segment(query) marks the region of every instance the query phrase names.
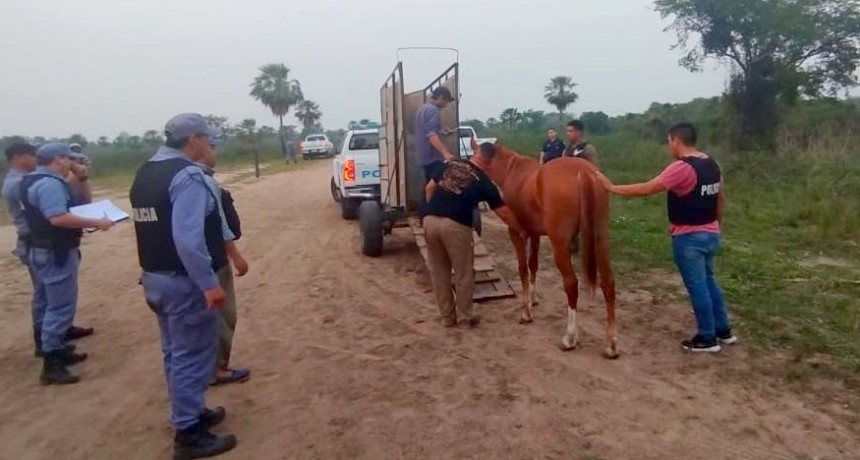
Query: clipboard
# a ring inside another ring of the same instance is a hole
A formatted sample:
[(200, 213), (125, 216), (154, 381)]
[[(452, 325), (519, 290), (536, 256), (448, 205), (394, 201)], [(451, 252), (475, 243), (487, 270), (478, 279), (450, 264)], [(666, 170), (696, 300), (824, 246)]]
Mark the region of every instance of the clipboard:
[[(116, 223), (124, 221), (130, 218), (129, 214), (117, 206), (110, 200), (101, 200), (95, 202), (83, 205), (71, 207), (68, 211), (72, 214), (80, 217), (94, 219), (101, 219), (106, 218)], [(88, 232), (96, 231), (93, 229), (87, 229)]]

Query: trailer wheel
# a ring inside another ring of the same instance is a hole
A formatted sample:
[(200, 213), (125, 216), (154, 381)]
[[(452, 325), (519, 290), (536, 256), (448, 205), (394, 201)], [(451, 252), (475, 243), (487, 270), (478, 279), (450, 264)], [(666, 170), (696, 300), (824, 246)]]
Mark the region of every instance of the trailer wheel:
[(372, 257), (378, 257), (382, 254), (383, 244), (383, 228), (384, 226), (381, 206), (379, 202), (375, 201), (363, 201), (359, 207), (358, 213), (361, 232), (362, 253), (367, 256)]
[(482, 236), (482, 218), (480, 210), (477, 208), (475, 208), (472, 213), (472, 219), (473, 227), (474, 231), (479, 235), (477, 236)]
[(340, 202), (342, 213), (342, 218), (346, 220), (354, 220), (357, 218), (359, 205), (361, 204), (360, 200), (350, 198), (342, 197)]

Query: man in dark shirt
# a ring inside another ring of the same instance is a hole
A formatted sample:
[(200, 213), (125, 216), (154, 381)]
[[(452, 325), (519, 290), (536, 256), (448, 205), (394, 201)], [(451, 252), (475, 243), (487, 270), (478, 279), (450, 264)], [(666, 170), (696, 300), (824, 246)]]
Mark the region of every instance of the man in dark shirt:
[(545, 164), (563, 155), (565, 148), (564, 142), (558, 139), (556, 130), (554, 128), (550, 128), (547, 133), (547, 139), (544, 143), (541, 150), (540, 163)]
[[(480, 322), (480, 317), (472, 315), (474, 280), (472, 227), (473, 209), (483, 200), (514, 232), (524, 233), (512, 211), (505, 206), (497, 188), (476, 164), (474, 155), (471, 161), (452, 161), (435, 171), (425, 190), (427, 202), (424, 226), (432, 282), (438, 308), (445, 327), (461, 326), (467, 328), (476, 327)], [(495, 152), (494, 146), (488, 142), (480, 145), (479, 154), (485, 164), (491, 162)]]

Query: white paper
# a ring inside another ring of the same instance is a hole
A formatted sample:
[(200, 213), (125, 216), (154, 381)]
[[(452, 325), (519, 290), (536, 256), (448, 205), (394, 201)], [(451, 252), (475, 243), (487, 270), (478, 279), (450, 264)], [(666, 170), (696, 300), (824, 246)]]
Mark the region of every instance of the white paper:
[(88, 204), (71, 207), (70, 212), (74, 215), (85, 218), (98, 219), (106, 218), (116, 223), (127, 219), (131, 216), (109, 200), (101, 200)]

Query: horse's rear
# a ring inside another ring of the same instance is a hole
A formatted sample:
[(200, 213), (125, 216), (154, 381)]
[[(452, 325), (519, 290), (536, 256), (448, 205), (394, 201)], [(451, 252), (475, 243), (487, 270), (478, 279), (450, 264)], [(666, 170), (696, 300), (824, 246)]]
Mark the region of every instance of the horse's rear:
[(537, 190), (544, 229), (551, 242), (556, 264), (563, 277), (565, 290), (568, 300), (568, 321), (566, 333), (561, 342), (561, 349), (570, 350), (576, 348), (578, 332), (576, 321), (579, 287), (579, 282), (572, 264), (572, 248), (579, 237), (579, 254), (581, 259), (586, 290), (592, 293), (599, 282), (606, 303), (607, 319), (606, 339), (607, 343), (605, 354), (609, 359), (619, 357), (615, 319), (615, 282), (609, 258), (609, 195), (594, 177), (595, 166), (583, 159), (563, 158), (544, 165), (538, 173)]

